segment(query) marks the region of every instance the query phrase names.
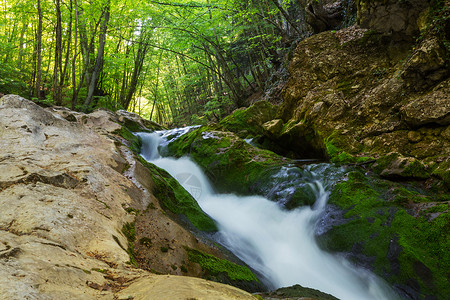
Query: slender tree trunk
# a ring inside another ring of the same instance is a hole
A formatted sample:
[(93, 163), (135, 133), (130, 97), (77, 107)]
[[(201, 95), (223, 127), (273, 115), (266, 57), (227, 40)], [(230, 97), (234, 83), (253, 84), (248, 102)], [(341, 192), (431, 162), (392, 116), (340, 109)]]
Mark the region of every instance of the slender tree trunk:
[(62, 97), (61, 88), (59, 82), (59, 74), (61, 73), (62, 65), (62, 28), (60, 0), (55, 0), (56, 18), (57, 16), (56, 29), (56, 35), (55, 56), (54, 73), (53, 92), (53, 96), (56, 105), (60, 106), (62, 103)]
[(96, 86), (97, 85), (100, 69), (102, 65), (106, 40), (106, 35), (108, 23), (110, 15), (110, 1), (108, 1), (106, 5), (104, 19), (99, 40), (99, 47), (97, 57), (92, 76), (88, 89), (88, 93), (85, 101), (83, 106), (87, 107), (91, 104)]
[(154, 92), (154, 99), (152, 108), (151, 113), (149, 120), (153, 119), (152, 118), (155, 106), (157, 103), (157, 94), (158, 96), (157, 90), (158, 92), (159, 77), (160, 67), (162, 55), (164, 51), (161, 50), (160, 56), (159, 57), (157, 71), (156, 82)]
[(41, 65), (42, 57), (41, 53), (42, 43), (42, 15), (41, 4), (41, 0), (37, 0), (38, 18), (37, 40), (37, 47), (36, 51), (37, 55), (36, 66), (36, 98), (41, 99), (40, 91), (41, 83)]
[(62, 89), (64, 85), (66, 78), (67, 70), (70, 59), (70, 54), (72, 38), (72, 23), (73, 19), (72, 15), (73, 9), (73, 5), (72, 0), (70, 0), (69, 9), (70, 13), (69, 24), (67, 31), (67, 46), (65, 58), (64, 63), (64, 67), (62, 70), (60, 78), (60, 83), (59, 87), (61, 96), (62, 98)]
[(140, 35), (139, 42), (138, 51), (135, 60), (135, 64), (133, 72), (129, 86), (128, 93), (126, 97), (124, 105), (123, 104), (124, 109), (127, 109), (136, 90), (137, 85), (139, 77), (141, 73), (145, 57), (147, 53), (148, 49), (148, 45), (144, 42), (147, 37), (147, 35), (144, 30), (144, 32), (141, 32), (141, 37)]
[(78, 11), (77, 0), (74, 0), (74, 4), (75, 14), (74, 12), (75, 19), (75, 23), (74, 44), (74, 55), (72, 61), (72, 86), (73, 90), (72, 101), (72, 110), (74, 110), (77, 104), (77, 97), (76, 76), (76, 67), (77, 49), (78, 35), (77, 37), (78, 31)]
[(24, 36), (28, 25), (29, 24), (25, 21), (22, 28), (19, 39), (19, 49), (17, 67), (20, 69), (22, 67), (22, 63), (24, 46)]

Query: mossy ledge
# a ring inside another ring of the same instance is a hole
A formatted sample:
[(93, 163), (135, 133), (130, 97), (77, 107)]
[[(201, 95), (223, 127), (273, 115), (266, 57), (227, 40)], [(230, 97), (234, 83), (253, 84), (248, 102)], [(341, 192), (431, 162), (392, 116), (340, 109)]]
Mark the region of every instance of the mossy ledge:
[(265, 289), (253, 272), (246, 266), (236, 264), (227, 260), (223, 259), (217, 257), (189, 247), (185, 247), (190, 262), (197, 263), (199, 264), (204, 272), (203, 278), (214, 281), (232, 285), (248, 291), (260, 291)]
[(319, 242), (327, 249), (334, 252), (343, 252), (350, 253), (350, 257), (358, 264), (370, 267), (377, 274), (384, 278), (401, 293), (417, 299), (422, 299), (433, 296), (444, 300), (450, 293), (450, 287), (448, 283), (448, 270), (450, 270), (450, 258), (448, 254), (450, 249), (450, 225), (449, 202), (450, 198), (448, 194), (433, 194), (423, 189), (418, 182), (405, 184), (396, 183), (375, 177), (368, 177), (361, 171), (355, 169), (347, 174), (346, 180), (336, 184), (330, 196), (329, 203), (339, 206), (345, 213), (345, 224), (335, 226), (325, 234), (319, 237)]
[(167, 209), (171, 212), (177, 215), (183, 215), (198, 229), (202, 231), (209, 232), (217, 231), (217, 227), (213, 220), (206, 214), (202, 210), (196, 201), (169, 173), (153, 164), (146, 161), (146, 160), (139, 156), (138, 159), (150, 172), (154, 185), (153, 193), (164, 209)]

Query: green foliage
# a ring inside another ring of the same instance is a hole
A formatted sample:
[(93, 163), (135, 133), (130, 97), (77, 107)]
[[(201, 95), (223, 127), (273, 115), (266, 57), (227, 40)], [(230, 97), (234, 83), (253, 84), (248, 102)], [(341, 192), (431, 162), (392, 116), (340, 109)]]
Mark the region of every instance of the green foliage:
[(234, 281), (246, 281), (250, 282), (253, 281), (260, 282), (257, 278), (246, 266), (238, 265), (226, 260), (218, 258), (209, 254), (204, 253), (198, 250), (185, 247), (190, 261), (197, 263), (201, 266), (203, 270), (208, 271), (208, 275), (216, 276), (222, 273), (226, 274), (228, 278)]

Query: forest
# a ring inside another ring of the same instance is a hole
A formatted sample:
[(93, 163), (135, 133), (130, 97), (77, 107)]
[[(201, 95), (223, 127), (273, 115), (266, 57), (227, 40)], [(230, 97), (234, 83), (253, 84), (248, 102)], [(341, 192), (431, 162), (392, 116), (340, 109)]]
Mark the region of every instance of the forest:
[(299, 2), (292, 0), (252, 0), (248, 1), (226, 0), (173, 1), (115, 0), (90, 1), (86, 0), (0, 0), (0, 91), (4, 94), (12, 93), (47, 104), (63, 106), (86, 112), (101, 107), (113, 110), (125, 109), (165, 125), (199, 123), (218, 120), (235, 109), (248, 103), (249, 97), (277, 96), (280, 92), (279, 84), (287, 78), (286, 61), (298, 41), (312, 33), (311, 27), (304, 22), (305, 9)]

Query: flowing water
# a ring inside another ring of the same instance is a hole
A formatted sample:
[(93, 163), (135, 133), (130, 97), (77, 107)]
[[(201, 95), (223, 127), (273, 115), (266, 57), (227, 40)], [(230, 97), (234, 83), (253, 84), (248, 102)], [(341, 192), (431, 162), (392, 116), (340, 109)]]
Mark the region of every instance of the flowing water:
[[(341, 299), (396, 299), (397, 297), (385, 283), (367, 270), (355, 267), (343, 258), (327, 253), (318, 247), (314, 235), (319, 218), (324, 211), (328, 197), (319, 175), (311, 171), (308, 184), (317, 198), (313, 207), (307, 206), (288, 211), (278, 202), (271, 201), (261, 196), (238, 196), (231, 194), (216, 194), (201, 169), (187, 157), (177, 159), (160, 156), (158, 149), (163, 149), (167, 144), (192, 129), (185, 128), (176, 130), (153, 133), (140, 133), (143, 143), (141, 155), (150, 162), (164, 169), (177, 179), (197, 201), (203, 210), (217, 222), (219, 231), (216, 235), (216, 240), (227, 248), (261, 275), (263, 281), (273, 289), (298, 284), (323, 291)], [(290, 187), (280, 183), (289, 171), (285, 167), (276, 176), (279, 188), (277, 193), (282, 195), (290, 193)], [(324, 165), (315, 168), (316, 173), (328, 168)]]

